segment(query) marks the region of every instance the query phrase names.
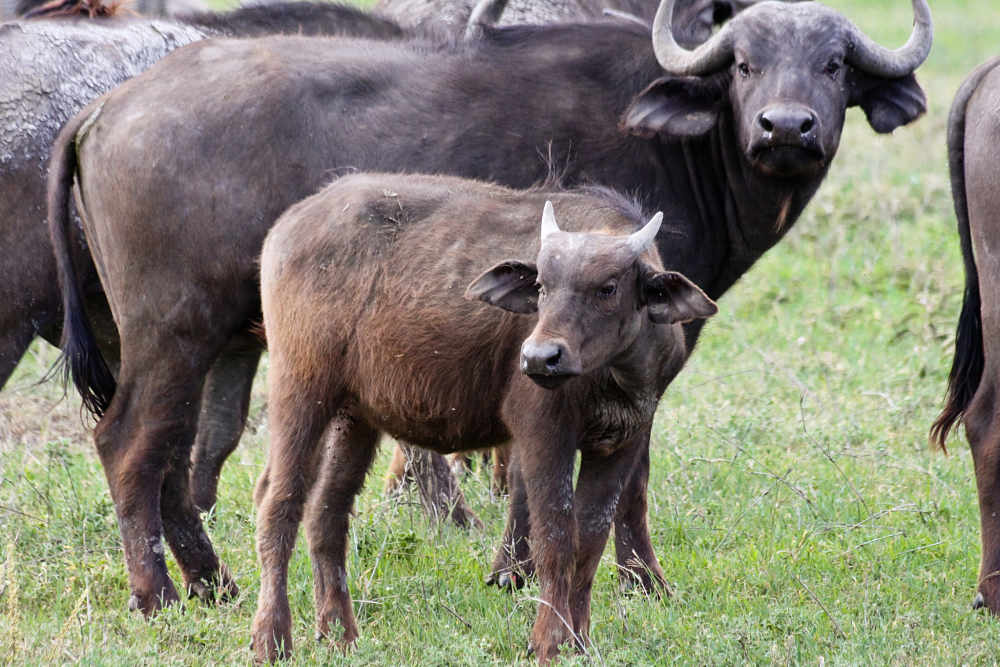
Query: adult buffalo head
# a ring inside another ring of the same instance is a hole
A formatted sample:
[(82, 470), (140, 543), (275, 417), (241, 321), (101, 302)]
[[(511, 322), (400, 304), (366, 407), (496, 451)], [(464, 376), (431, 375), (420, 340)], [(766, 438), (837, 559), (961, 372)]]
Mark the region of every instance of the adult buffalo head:
[[(573, 377), (585, 375), (605, 366), (633, 347), (647, 319), (656, 324), (674, 324), (709, 317), (717, 312), (717, 307), (702, 291), (679, 272), (661, 270), (653, 243), (664, 215), (657, 213), (643, 228), (627, 236), (598, 233), (564, 232), (558, 228), (551, 202), (546, 202), (542, 216), (541, 241), (537, 264), (508, 260), (497, 265), (472, 282), (466, 294), (510, 311), (521, 313), (539, 312), (537, 325), (521, 347), (520, 369), (540, 386), (554, 389)], [(643, 256), (650, 248), (657, 257), (656, 265)]]
[(623, 120), (626, 128), (645, 137), (659, 134), (675, 138), (703, 135), (716, 125), (723, 110), (731, 109), (740, 149), (757, 169), (781, 178), (812, 177), (826, 168), (837, 149), (847, 106), (861, 106), (874, 130), (884, 134), (915, 119), (926, 110), (926, 99), (912, 73), (929, 54), (932, 40), (931, 16), (925, 0), (913, 0), (914, 27), (907, 43), (895, 51), (878, 45), (841, 14), (818, 3), (759, 2), (733, 17), (713, 38), (692, 51), (677, 45), (672, 26), (674, 0), (664, 0), (657, 11), (652, 30), (656, 58), (669, 75), (652, 83), (632, 104)]

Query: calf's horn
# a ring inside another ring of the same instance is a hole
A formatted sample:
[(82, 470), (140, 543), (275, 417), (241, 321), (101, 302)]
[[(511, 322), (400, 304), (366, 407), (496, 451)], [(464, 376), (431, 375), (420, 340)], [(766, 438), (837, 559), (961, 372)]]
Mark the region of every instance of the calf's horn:
[(663, 216), (662, 212), (657, 212), (644, 227), (630, 235), (626, 242), (629, 248), (637, 255), (645, 250), (654, 240), (663, 220)]
[(655, 55), (662, 68), (669, 73), (677, 75), (702, 75), (716, 72), (727, 66), (733, 54), (731, 23), (727, 23), (709, 40), (691, 51), (678, 45), (672, 31), (672, 23), (675, 0), (661, 0), (653, 22), (652, 31), (652, 42)]
[(899, 78), (911, 74), (928, 56), (933, 41), (933, 29), (930, 10), (926, 0), (912, 0), (914, 15), (914, 24), (909, 38), (903, 46), (895, 50), (888, 49), (876, 43), (853, 24), (849, 24), (849, 38), (851, 42), (851, 48), (847, 59), (854, 67), (870, 74), (887, 78)]
[(547, 236), (560, 231), (555, 219), (553, 206), (551, 201), (546, 201), (543, 210), (541, 229), (541, 239), (543, 243)]

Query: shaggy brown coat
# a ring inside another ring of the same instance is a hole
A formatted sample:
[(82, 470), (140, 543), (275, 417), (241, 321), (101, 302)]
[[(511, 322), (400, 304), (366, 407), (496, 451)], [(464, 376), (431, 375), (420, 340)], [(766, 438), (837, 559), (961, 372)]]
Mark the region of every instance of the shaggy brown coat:
[[(625, 483), (647, 446), (657, 400), (687, 358), (681, 322), (713, 315), (716, 306), (697, 287), (675, 272), (665, 272), (653, 240), (659, 220), (639, 248), (625, 242), (642, 222), (634, 208), (612, 195), (520, 191), (449, 177), (362, 174), (341, 179), (283, 214), (267, 237), (261, 256), (261, 295), (270, 362), (268, 380), (271, 439), (266, 486), (258, 513), (258, 546), (263, 578), (252, 637), (258, 659), (270, 660), (291, 650), (291, 620), (286, 591), (287, 568), (299, 523), (304, 518), (314, 569), (318, 632), (326, 637), (339, 623), (346, 644), (358, 637), (345, 568), (348, 515), (373, 458), (380, 431), (441, 453), (512, 441), (531, 514), (530, 538), (542, 596), (530, 642), (542, 663), (552, 659), (565, 640), (588, 641), (590, 587)], [(539, 211), (550, 198), (568, 231), (554, 231), (539, 242)], [(583, 460), (575, 492), (572, 480), (576, 450)]]

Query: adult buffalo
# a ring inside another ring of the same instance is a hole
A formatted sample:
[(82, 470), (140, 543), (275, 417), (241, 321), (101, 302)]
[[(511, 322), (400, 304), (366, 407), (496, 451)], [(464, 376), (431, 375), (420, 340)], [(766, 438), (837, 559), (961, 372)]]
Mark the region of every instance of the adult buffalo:
[[(915, 27), (907, 44), (894, 52), (878, 45), (837, 12), (819, 4), (760, 3), (745, 10), (694, 52), (677, 46), (671, 27), (673, 0), (662, 1), (652, 33), (628, 23), (537, 26), (488, 30), (483, 39), (444, 49), (376, 41), (287, 37), (193, 43), (84, 109), (64, 128), (53, 151), (49, 188), (50, 227), (64, 295), (64, 350), (85, 403), (102, 415), (94, 435), (119, 517), (134, 606), (148, 613), (178, 598), (165, 566), (161, 537), (165, 535), (189, 587), (231, 586), (189, 498), (186, 470), (206, 373), (235, 340), (245, 341), (260, 315), (256, 259), (264, 236), (283, 209), (339, 174), (359, 168), (448, 173), (524, 187), (541, 180), (555, 164), (567, 184), (590, 180), (633, 194), (667, 216), (658, 244), (666, 267), (684, 272), (713, 298), (725, 292), (762, 254), (784, 236), (820, 184), (838, 147), (846, 108), (859, 105), (876, 131), (889, 132), (922, 114), (926, 100), (912, 73), (930, 51), (932, 27), (926, 0), (913, 0)], [(67, 207), (74, 178), (85, 231), (121, 337), (122, 363), (116, 388), (87, 329), (69, 251)], [(646, 526), (647, 451), (628, 480), (615, 525), (619, 563), (647, 580), (663, 580)], [(516, 484), (512, 493), (514, 526), (528, 526), (524, 498)], [(687, 326), (688, 343), (696, 341), (700, 326)]]
[[(52, 143), (65, 122), (90, 101), (142, 71), (179, 46), (211, 36), (253, 36), (278, 33), (347, 34), (384, 39), (397, 39), (405, 33), (395, 22), (342, 4), (296, 2), (246, 8), (224, 13), (198, 13), (170, 21), (120, 17), (95, 20), (71, 17), (17, 21), (0, 26), (0, 97), (8, 101), (0, 110), (0, 249), (0, 265), (0, 388), (6, 381), (36, 334), (57, 345), (63, 316), (54, 260), (45, 224), (45, 176)], [(243, 425), (259, 351), (252, 346), (235, 346), (219, 359), (209, 376), (192, 476), (198, 506), (205, 509), (214, 505), (219, 467), (238, 441)], [(74, 259), (93, 320), (98, 324), (103, 352), (114, 360), (118, 355), (117, 335), (82, 233), (75, 227), (71, 230)]]
[[(343, 34), (390, 40), (414, 35), (390, 19), (348, 6), (326, 3), (290, 2), (239, 9), (231, 12), (189, 14), (169, 21), (119, 17), (90, 21), (78, 17), (38, 18), (0, 26), (0, 96), (12, 102), (0, 109), (0, 247), (5, 249), (0, 261), (0, 384), (2, 388), (36, 335), (58, 345), (63, 316), (54, 260), (44, 220), (46, 168), (52, 143), (63, 124), (91, 100), (147, 68), (178, 46), (212, 36), (255, 36), (280, 33)], [(218, 476), (225, 459), (237, 445), (243, 426), (260, 350), (253, 344), (235, 344), (217, 360), (206, 382), (198, 439), (193, 451), (192, 488), (197, 508), (208, 509), (215, 503)], [(117, 334), (82, 233), (71, 229), (77, 271), (105, 354), (111, 361), (118, 358)], [(453, 517), (465, 517), (457, 486), (448, 477), (446, 498)], [(703, 18), (693, 16), (680, 25), (680, 35), (704, 34)], [(49, 3), (21, 0), (19, 12), (36, 12)], [(428, 469), (447, 476), (447, 465), (431, 460)], [(65, 7), (48, 7), (45, 11), (65, 11)]]
[[(392, 17), (405, 27), (441, 30), (453, 35), (460, 35), (474, 25), (477, 18), (481, 17), (500, 25), (534, 24), (601, 19), (607, 9), (616, 10), (645, 21), (652, 21), (657, 5), (656, 0), (550, 0), (546, 2), (531, 0), (379, 0), (375, 6), (376, 11)], [(759, 0), (689, 0), (677, 4), (674, 17), (675, 37), (680, 45), (690, 48), (699, 45), (711, 36), (714, 25), (720, 24)]]
[(977, 68), (961, 86), (952, 105), (948, 122), (948, 151), (952, 191), (966, 276), (963, 305), (958, 323), (954, 356), (945, 408), (931, 429), (932, 437), (943, 449), (949, 432), (959, 421), (963, 421), (972, 452), (980, 505), (982, 550), (978, 589), (973, 605), (976, 609), (985, 606), (994, 614), (1000, 614), (1000, 414), (997, 409), (1000, 386), (1000, 330), (1000, 260), (994, 251), (1000, 238), (996, 222), (1000, 217), (1000, 155), (997, 150), (1000, 138), (1000, 58), (995, 58)]

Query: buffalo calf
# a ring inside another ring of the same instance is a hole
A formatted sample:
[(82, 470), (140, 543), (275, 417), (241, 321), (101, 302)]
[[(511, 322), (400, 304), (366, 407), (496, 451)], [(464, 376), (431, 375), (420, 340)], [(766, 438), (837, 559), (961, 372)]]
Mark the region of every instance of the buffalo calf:
[[(587, 642), (591, 585), (624, 486), (637, 462), (646, 454), (657, 401), (687, 356), (681, 323), (715, 314), (716, 305), (682, 274), (664, 269), (654, 240), (663, 214), (645, 224), (639, 207), (606, 189), (577, 192), (518, 191), (454, 177), (363, 175), (346, 177), (288, 210), (267, 236), (261, 258), (262, 306), (270, 357), (268, 382), (271, 441), (266, 486), (258, 513), (257, 547), (262, 566), (261, 590), (252, 633), (258, 660), (286, 656), (291, 646), (291, 616), (285, 588), (288, 564), (299, 523), (304, 520), (313, 566), (318, 632), (326, 636), (339, 623), (344, 645), (358, 637), (345, 568), (348, 516), (374, 455), (380, 431), (441, 453), (509, 442), (524, 485), (531, 515), (530, 538), (543, 601), (538, 609), (530, 642), (543, 663), (554, 657), (563, 641)], [(572, 477), (577, 450), (583, 458), (575, 490)], [(554, 220), (558, 209), (564, 231)]]

